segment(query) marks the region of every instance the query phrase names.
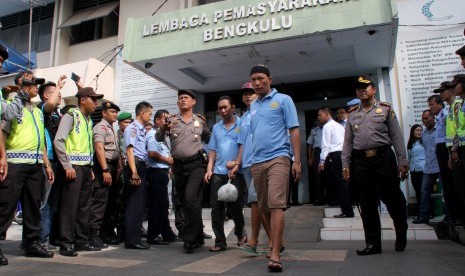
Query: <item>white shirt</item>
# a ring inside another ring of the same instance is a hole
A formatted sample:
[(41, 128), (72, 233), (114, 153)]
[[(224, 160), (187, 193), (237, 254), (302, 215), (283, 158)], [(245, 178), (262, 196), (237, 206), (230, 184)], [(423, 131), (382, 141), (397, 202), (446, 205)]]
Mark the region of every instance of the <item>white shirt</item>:
[(345, 133), (344, 127), (340, 124), (336, 122), (331, 118), (323, 127), (322, 134), (322, 150), (320, 156), (320, 164), (324, 163), (325, 160), (328, 154), (333, 152), (342, 151), (343, 144)]

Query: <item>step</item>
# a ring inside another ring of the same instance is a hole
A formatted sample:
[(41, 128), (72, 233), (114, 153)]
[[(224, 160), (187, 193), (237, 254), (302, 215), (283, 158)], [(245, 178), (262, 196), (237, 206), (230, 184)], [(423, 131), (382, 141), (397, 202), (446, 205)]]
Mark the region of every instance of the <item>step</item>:
[[(320, 235), (322, 240), (364, 240), (364, 233), (363, 228), (321, 228)], [(437, 236), (434, 229), (409, 229), (407, 232), (407, 240), (438, 240)], [(395, 229), (382, 229), (382, 240), (395, 240)]]
[[(338, 207), (328, 207), (324, 209), (324, 214), (326, 218), (331, 218), (335, 215), (337, 215), (341, 214), (341, 209)], [(354, 212), (354, 216), (356, 217), (360, 217), (360, 214), (358, 208), (355, 207), (353, 208)]]
[[(347, 227), (356, 228), (363, 228), (363, 225), (361, 217), (347, 218), (335, 218), (329, 217), (331, 218), (323, 218), (323, 227), (328, 228), (343, 228)], [(391, 218), (387, 217), (381, 217), (380, 219), (382, 228), (394, 228), (393, 222)]]

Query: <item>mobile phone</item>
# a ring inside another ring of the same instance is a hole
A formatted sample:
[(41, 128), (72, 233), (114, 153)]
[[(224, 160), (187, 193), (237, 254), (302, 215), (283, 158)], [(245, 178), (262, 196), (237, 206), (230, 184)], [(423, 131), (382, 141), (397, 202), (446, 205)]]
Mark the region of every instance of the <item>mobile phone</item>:
[(80, 77), (73, 72), (72, 71), (71, 78), (74, 82), (79, 82), (80, 78)]

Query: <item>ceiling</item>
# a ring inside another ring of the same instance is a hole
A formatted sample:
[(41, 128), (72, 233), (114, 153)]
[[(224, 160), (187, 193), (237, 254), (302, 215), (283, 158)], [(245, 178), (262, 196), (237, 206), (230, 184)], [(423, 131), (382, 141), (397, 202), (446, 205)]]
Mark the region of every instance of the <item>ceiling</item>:
[(395, 47), (397, 27), (395, 21), (390, 24), (375, 26), (366, 26), (343, 31), (319, 33), (285, 40), (281, 40), (206, 51), (189, 53), (177, 56), (166, 57), (153, 60), (143, 60), (132, 64), (136, 67), (175, 88), (190, 88), (202, 93), (236, 89), (248, 79), (250, 68), (256, 64), (265, 64), (270, 68), (274, 85), (353, 76), (363, 73), (373, 73), (379, 68), (392, 66)]
[[(14, 13), (22, 11), (29, 9), (29, 0), (1, 0), (0, 9), (0, 17)], [(55, 0), (32, 0), (34, 7), (36, 7), (50, 3), (55, 2)]]

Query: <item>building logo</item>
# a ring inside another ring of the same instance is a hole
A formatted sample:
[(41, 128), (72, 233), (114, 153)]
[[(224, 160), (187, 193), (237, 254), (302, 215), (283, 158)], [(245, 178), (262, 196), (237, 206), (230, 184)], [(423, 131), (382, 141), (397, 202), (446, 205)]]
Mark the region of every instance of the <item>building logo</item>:
[(436, 0), (431, 0), (427, 2), (422, 6), (422, 13), (426, 18), (429, 21), (442, 21), (450, 19), (454, 16), (450, 15), (442, 17), (438, 17), (434, 16), (430, 9), (433, 4)]

